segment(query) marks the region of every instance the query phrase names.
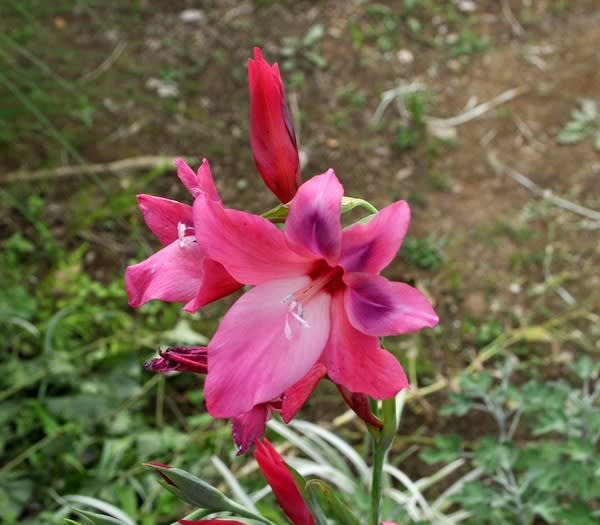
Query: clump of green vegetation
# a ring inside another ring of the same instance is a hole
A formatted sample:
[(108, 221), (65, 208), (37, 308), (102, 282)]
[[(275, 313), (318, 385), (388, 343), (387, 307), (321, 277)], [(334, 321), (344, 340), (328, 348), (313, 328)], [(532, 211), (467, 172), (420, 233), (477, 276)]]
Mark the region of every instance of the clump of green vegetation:
[[(95, 280), (86, 269), (86, 255), (91, 251), (88, 242), (68, 248), (64, 239), (56, 237), (45, 216), (46, 202), (34, 194), (23, 200), (14, 199), (12, 209), (21, 229), (0, 243), (0, 319), (4, 328), (0, 336), (0, 423), (3, 429), (0, 446), (3, 464), (0, 468), (0, 505), (4, 522), (25, 524), (62, 523), (74, 501), (62, 496), (100, 498), (125, 509), (139, 523), (148, 525), (178, 513), (174, 498), (159, 491), (154, 478), (142, 469), (141, 463), (158, 458), (168, 461), (177, 455), (177, 462), (204, 466), (226, 428), (215, 424), (209, 431), (205, 420), (200, 435), (193, 432), (201, 416), (195, 408), (202, 400), (189, 398), (191, 417), (184, 417), (185, 403), (176, 408), (169, 399), (180, 387), (198, 390), (195, 378), (183, 376), (166, 383), (163, 377), (145, 372), (142, 366), (160, 344), (194, 343), (188, 339), (201, 327), (195, 318), (182, 314), (178, 306), (150, 304), (137, 313), (129, 309), (119, 267), (109, 270), (103, 281)], [(188, 330), (170, 330), (183, 321), (188, 323)], [(131, 203), (120, 209), (120, 221), (130, 208)], [(106, 214), (96, 216), (97, 223), (104, 223)]]
[(496, 429), (496, 436), (478, 431), (474, 441), (468, 442), (456, 434), (439, 435), (434, 438), (435, 447), (424, 451), (421, 457), (429, 463), (450, 462), (462, 457), (469, 469), (463, 478), (466, 482), (452, 499), (471, 515), (466, 523), (490, 524), (518, 523), (528, 525), (542, 521), (546, 523), (591, 525), (597, 523), (600, 488), (597, 472), (600, 467), (600, 460), (594, 452), (600, 441), (600, 408), (596, 402), (600, 397), (600, 366), (587, 356), (573, 362), (563, 380), (546, 381), (536, 377), (517, 382), (514, 377), (518, 364), (515, 358), (510, 358), (494, 371), (461, 376), (458, 392), (452, 393), (449, 404), (440, 411), (445, 416), (458, 417), (483, 413)]
[(407, 150), (415, 147), (426, 138), (426, 110), (433, 100), (432, 94), (426, 90), (415, 90), (405, 94), (403, 98), (403, 105), (405, 109), (405, 114), (402, 120), (398, 126), (395, 144), (400, 150)]
[(418, 239), (414, 237), (407, 236), (404, 241), (400, 252), (400, 256), (407, 260), (411, 264), (419, 268), (434, 271), (438, 271), (444, 260), (443, 249), (447, 242), (445, 238), (436, 239), (434, 236), (428, 235), (422, 239)]
[(579, 107), (571, 112), (571, 120), (565, 124), (558, 134), (556, 139), (559, 144), (568, 145), (579, 143), (589, 137), (593, 137), (594, 148), (600, 152), (600, 114), (595, 100), (589, 99), (582, 99), (579, 103)]

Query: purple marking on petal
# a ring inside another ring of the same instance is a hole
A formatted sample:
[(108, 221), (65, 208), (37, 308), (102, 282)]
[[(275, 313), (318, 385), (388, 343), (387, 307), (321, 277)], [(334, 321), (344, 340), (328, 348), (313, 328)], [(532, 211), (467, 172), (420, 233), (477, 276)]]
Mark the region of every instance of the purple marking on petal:
[(354, 252), (347, 254), (344, 263), (344, 267), (345, 271), (350, 272), (362, 271), (362, 270), (367, 264), (369, 260), (372, 256), (372, 252), (375, 247), (375, 241), (371, 240), (364, 244), (357, 247)]
[(357, 295), (358, 299), (355, 303), (355, 314), (366, 322), (377, 320), (389, 314), (396, 308), (392, 302), (388, 293), (375, 286), (366, 285), (359, 285), (352, 288), (351, 293)]

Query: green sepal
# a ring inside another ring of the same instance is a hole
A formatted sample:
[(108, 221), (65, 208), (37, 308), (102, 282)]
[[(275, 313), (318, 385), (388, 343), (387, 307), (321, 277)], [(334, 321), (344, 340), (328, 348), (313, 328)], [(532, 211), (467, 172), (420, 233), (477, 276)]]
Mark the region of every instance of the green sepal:
[(280, 204), (274, 208), (263, 213), (261, 216), (273, 222), (282, 222), (287, 217), (289, 209), (287, 204)]
[(361, 207), (370, 211), (372, 215), (378, 212), (377, 208), (367, 201), (363, 199), (359, 198), (348, 197), (344, 196), (342, 199), (341, 210), (342, 214), (348, 212), (357, 207)]
[(357, 518), (353, 515), (347, 505), (340, 500), (331, 489), (331, 487), (321, 480), (312, 479), (305, 485), (310, 493), (314, 493), (314, 500), (318, 500), (316, 496), (318, 490), (323, 495), (329, 504), (333, 516), (340, 525), (361, 525)]
[(147, 464), (151, 467), (161, 473), (165, 477), (159, 482), (169, 491), (179, 498), (195, 506), (210, 509), (216, 511), (224, 511), (237, 512), (246, 510), (237, 503), (227, 497), (220, 491), (201, 479), (183, 470), (174, 467), (162, 466), (154, 464)]
[(302, 497), (307, 504), (315, 521), (316, 525), (328, 525), (327, 519), (322, 510), (316, 497), (315, 498), (309, 489), (308, 491), (308, 483), (304, 477), (295, 469), (286, 463), (286, 465), (295, 481), (299, 491)]
[[(367, 201), (363, 199), (344, 196), (341, 203), (341, 213), (344, 214), (358, 207), (362, 207), (372, 213), (366, 218), (358, 222), (368, 221), (378, 211), (377, 208)], [(289, 203), (287, 204), (280, 204), (264, 213), (261, 216), (273, 222), (284, 222), (288, 215), (289, 211)]]
[(379, 443), (383, 450), (387, 451), (391, 445), (398, 431), (398, 420), (396, 410), (396, 397), (391, 397), (393, 398), (382, 400), (382, 409), (383, 427), (380, 438)]

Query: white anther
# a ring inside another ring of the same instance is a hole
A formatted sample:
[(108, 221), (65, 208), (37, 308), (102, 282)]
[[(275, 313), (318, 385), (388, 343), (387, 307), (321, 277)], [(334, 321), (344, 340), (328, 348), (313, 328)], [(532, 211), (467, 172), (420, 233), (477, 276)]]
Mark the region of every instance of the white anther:
[[(290, 340), (292, 339), (292, 327), (290, 323), (290, 316), (293, 317), (298, 324), (299, 325), (305, 328), (309, 328), (310, 324), (304, 319), (304, 312), (301, 304), (297, 300), (292, 300), (288, 308), (288, 311), (285, 318), (284, 333), (287, 339)], [(290, 299), (288, 297), (281, 302), (286, 302)]]
[(190, 230), (193, 232), (193, 228), (188, 226), (184, 223), (178, 222), (177, 226), (178, 240), (178, 246), (181, 248), (191, 245), (195, 240), (193, 235), (186, 235), (187, 231)]

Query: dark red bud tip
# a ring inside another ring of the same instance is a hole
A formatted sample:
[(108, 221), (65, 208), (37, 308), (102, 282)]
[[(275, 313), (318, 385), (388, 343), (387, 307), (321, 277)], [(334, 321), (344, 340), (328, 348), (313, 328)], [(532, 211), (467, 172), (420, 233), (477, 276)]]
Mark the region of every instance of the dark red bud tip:
[(158, 467), (157, 472), (166, 483), (173, 486), (176, 486), (174, 482), (173, 482), (163, 471), (158, 469), (168, 469), (173, 468), (169, 465), (167, 465), (156, 461), (152, 461), (145, 464), (148, 466), (156, 468), (157, 467)]

